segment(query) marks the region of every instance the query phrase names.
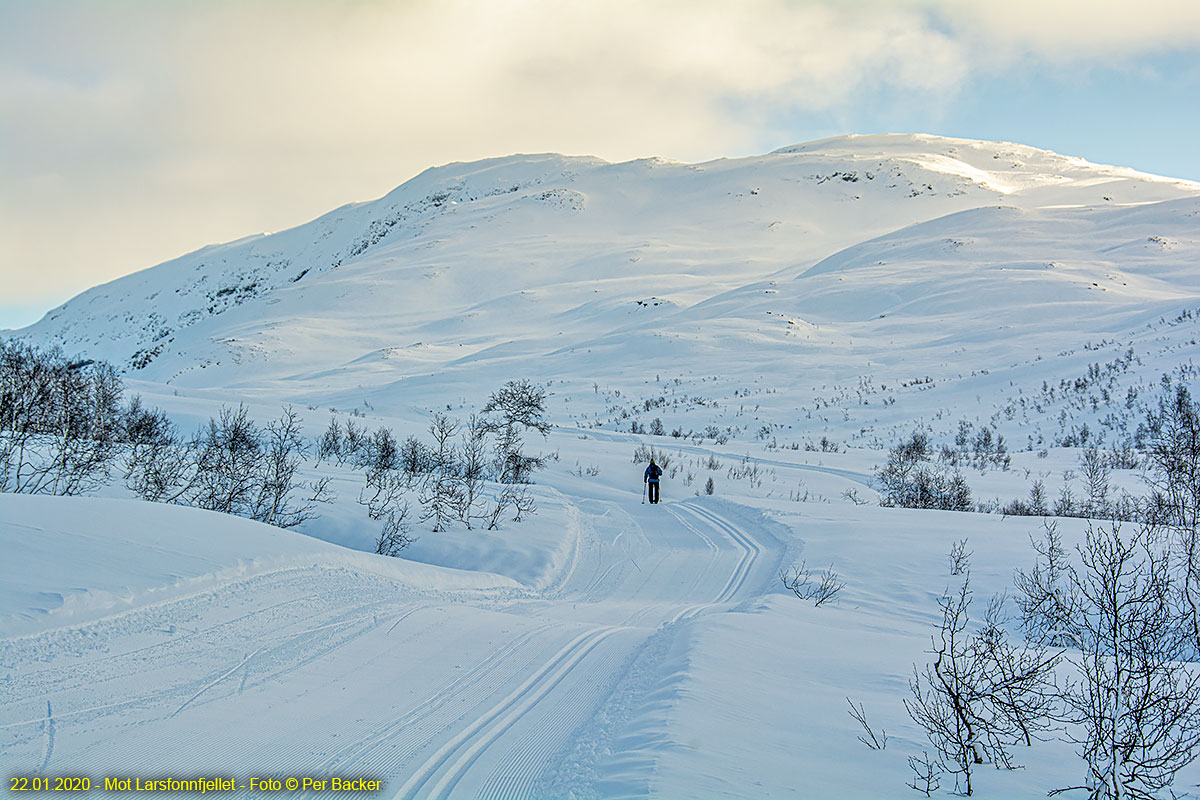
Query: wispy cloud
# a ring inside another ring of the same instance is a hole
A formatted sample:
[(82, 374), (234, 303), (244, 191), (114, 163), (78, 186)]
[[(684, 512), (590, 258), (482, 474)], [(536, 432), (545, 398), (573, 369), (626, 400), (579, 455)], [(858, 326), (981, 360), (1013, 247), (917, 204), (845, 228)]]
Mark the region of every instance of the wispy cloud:
[(650, 155), (697, 159), (750, 152), (789, 143), (785, 121), (805, 112), (846, 110), (870, 91), (934, 106), (954, 96), (975, 73), (1028, 62), (1054, 63), (1130, 57), (1165, 47), (1194, 47), (1200, 39), (1200, 10), (1195, 3), (1143, 0), (1133, 11), (1127, 3), (1074, 0), (844, 2), (580, 0), (251, 3), (43, 2), (0, 5), (0, 134), (3, 138), (0, 252), (4, 296), (22, 301), (60, 296), (214, 241), (302, 222), (338, 203), (377, 196), (428, 165), (509, 153), (554, 150), (622, 159)]
[(964, 2), (960, 0), (904, 0), (909, 7), (928, 10), (939, 16), (952, 28), (955, 38), (971, 45), (972, 57), (980, 67), (1010, 62), (1014, 59), (1030, 58), (1053, 63), (1121, 59), (1174, 48), (1195, 48), (1200, 46), (1200, 4), (1187, 0), (1020, 0)]

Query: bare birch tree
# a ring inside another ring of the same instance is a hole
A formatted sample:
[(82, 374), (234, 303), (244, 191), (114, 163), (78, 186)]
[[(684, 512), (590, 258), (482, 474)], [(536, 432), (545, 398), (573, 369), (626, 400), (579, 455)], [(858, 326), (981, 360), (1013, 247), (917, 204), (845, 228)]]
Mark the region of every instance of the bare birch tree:
[(952, 562), (962, 580), (956, 588), (947, 589), (938, 602), (942, 618), (939, 630), (932, 636), (931, 661), (921, 670), (914, 666), (914, 675), (910, 682), (911, 696), (904, 701), (910, 716), (925, 732), (941, 766), (969, 796), (973, 793), (974, 769), (986, 763), (1013, 768), (1012, 747), (1021, 744), (1029, 746), (1038, 735), (1052, 727), (1057, 702), (1053, 676), (1060, 654), (1040, 647), (1024, 648), (1011, 645), (1002, 623), (1003, 597), (991, 601), (981, 627), (971, 631), (970, 607), (973, 600), (964, 542), (955, 545)]
[(1192, 651), (1189, 633), (1180, 623), (1176, 592), (1172, 591), (1170, 559), (1146, 526), (1127, 536), (1115, 523), (1107, 528), (1091, 528), (1078, 550), (1081, 564), (1068, 566), (1070, 619), (1065, 623), (1078, 643), (1078, 652), (1067, 657), (1081, 676), (1068, 684), (1062, 694), (1075, 723), (1069, 729), (1069, 739), (1079, 745), (1086, 769), (1084, 783), (1057, 791), (1085, 790), (1090, 798), (1150, 798), (1171, 784), (1177, 772), (1195, 759), (1200, 741), (1200, 673), (1184, 660)]
[(457, 453), (452, 441), (459, 428), (458, 422), (443, 413), (436, 413), (429, 429), (434, 441), (430, 456), (430, 469), (422, 485), (419, 498), (422, 508), (421, 520), (432, 520), (434, 533), (444, 529), (447, 521), (455, 518), (461, 505), (457, 480)]

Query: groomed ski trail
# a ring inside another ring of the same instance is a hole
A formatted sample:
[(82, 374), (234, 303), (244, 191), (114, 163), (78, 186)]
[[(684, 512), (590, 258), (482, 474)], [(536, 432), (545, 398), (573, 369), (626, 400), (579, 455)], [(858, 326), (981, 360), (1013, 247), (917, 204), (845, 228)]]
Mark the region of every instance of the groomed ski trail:
[[(669, 631), (736, 607), (762, 590), (776, 573), (783, 549), (774, 538), (697, 500), (651, 505), (580, 500), (577, 511), (587, 523), (554, 589), (522, 595), (509, 592), (420, 593), (352, 570), (299, 569), (243, 580), (142, 613), (136, 611), (71, 630), (0, 642), (17, 663), (39, 663), (9, 677), (10, 692), (0, 705), (10, 723), (0, 728), (0, 741), (9, 769), (33, 769), (47, 760), (46, 711), (52, 701), (56, 770), (174, 770), (182, 773), (367, 775), (385, 780), (385, 796), (400, 798), (529, 798), (572, 743), (572, 737), (618, 690), (627, 670)], [(216, 731), (202, 746), (162, 747), (161, 742), (186, 742), (188, 729)], [(80, 637), (98, 643), (94, 657), (80, 659), (75, 648)]]

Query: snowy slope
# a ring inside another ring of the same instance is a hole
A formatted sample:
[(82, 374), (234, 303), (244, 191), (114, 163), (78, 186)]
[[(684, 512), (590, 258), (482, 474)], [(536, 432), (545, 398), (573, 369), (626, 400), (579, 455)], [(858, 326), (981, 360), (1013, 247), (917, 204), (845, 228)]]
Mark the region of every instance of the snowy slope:
[[(637, 398), (650, 374), (729, 408), (739, 390), (788, 364), (805, 374), (803, 382), (787, 381), (791, 403), (749, 420), (707, 420), (752, 436), (764, 424), (786, 426), (801, 409), (834, 402), (867, 376), (879, 387), (921, 378), (957, 382), (962, 374), (1076, 350), (1088, 341), (1111, 341), (1114, 359), (1143, 325), (1200, 305), (1200, 186), (1011, 144), (894, 135), (839, 137), (758, 157), (690, 165), (651, 159), (620, 164), (559, 156), (519, 156), (431, 169), (375, 202), (344, 207), (296, 229), (205, 249), (86, 292), (15, 335), (117, 363), (131, 376), (184, 393), (225, 386), (244, 396), (342, 408), (370, 406), (396, 415), (453, 399), (472, 399), (513, 374), (565, 383), (555, 394), (576, 402), (555, 412), (585, 426), (629, 424), (604, 401), (579, 397), (595, 383)], [(813, 432), (880, 442), (893, 435), (887, 421), (846, 409), (847, 419), (826, 418)], [(1156, 353), (1138, 353), (1147, 363), (1138, 380), (1151, 385), (1161, 373)], [(1061, 434), (1051, 422), (1033, 421), (1046, 442)], [(1048, 375), (1069, 375), (1079, 364), (1054, 363)], [(896, 417), (913, 417), (901, 394)], [(684, 414), (679, 424), (701, 430)]]
[(480, 571), (460, 572), (369, 555), (237, 517), (191, 509), (127, 500), (80, 497), (60, 498), (0, 494), (4, 522), (0, 529), (0, 549), (6, 554), (0, 569), (0, 635), (9, 636), (86, 623), (132, 610), (209, 592), (233, 583), (268, 574), (306, 568), (350, 569), (429, 589), (503, 588), (517, 586), (514, 581)]
[[(588, 442), (585, 452), (602, 466), (597, 479), (552, 470), (540, 492), (569, 498), (574, 521), (564, 528), (540, 518), (508, 532), (515, 539), (549, 528), (570, 544), (568, 557), (542, 587), (521, 587), (511, 580), (353, 553), (294, 534), (194, 510), (93, 499), (0, 498), (0, 536), (24, 570), (3, 575), (5, 609), (30, 609), (0, 643), (6, 691), (0, 698), (0, 765), (13, 774), (263, 775), (368, 776), (385, 780), (385, 796), (406, 798), (687, 797), (903, 797), (907, 755), (925, 746), (900, 703), (913, 662), (922, 662), (937, 612), (935, 596), (949, 581), (944, 553), (953, 541), (971, 536), (976, 590), (982, 598), (1005, 587), (1013, 567), (1029, 563), (1027, 539), (1037, 520), (899, 510), (762, 496), (714, 471), (727, 499), (689, 497), (678, 481), (668, 481), (664, 506), (645, 506), (621, 485), (628, 444)], [(980, 797), (1034, 796), (1077, 779), (1079, 768), (1068, 746), (1053, 742), (1016, 753), (1023, 771), (981, 770), (976, 786)], [(836, 566), (848, 584), (835, 606), (815, 608), (781, 591), (777, 571), (801, 558)], [(824, 454), (842, 474), (826, 472), (798, 455), (775, 460), (767, 487), (806, 485), (830, 498), (858, 479), (852, 461)], [(884, 752), (866, 751), (844, 706), (849, 695), (891, 739)], [(50, 595), (72, 597), (71, 615), (46, 603)], [(1082, 520), (1063, 522), (1068, 545), (1081, 534)], [(1194, 768), (1180, 782), (1200, 779)]]
[[(966, 470), (976, 498), (1011, 500), (1042, 479), (1050, 496), (1072, 483), (1081, 445), (1126, 441), (1156, 398), (1162, 375), (1196, 384), (1200, 310), (1200, 186), (1005, 143), (893, 135), (837, 137), (749, 158), (690, 165), (651, 159), (620, 164), (556, 155), (518, 156), (430, 169), (377, 201), (347, 206), (292, 230), (211, 247), (88, 291), (13, 336), (117, 363), (132, 388), (189, 430), (224, 403), (244, 403), (260, 422), (293, 402), (310, 436), (336, 417), (421, 436), (434, 408), (465, 417), (501, 382), (518, 376), (548, 383), (554, 434), (531, 444), (555, 457), (533, 488), (538, 514), (497, 531), (424, 531), (399, 560), (367, 555), (377, 530), (355, 501), (362, 473), (323, 464), (339, 499), (296, 533), (185, 508), (128, 501), (119, 479), (98, 498), (0, 498), (0, 763), (7, 773), (380, 776), (388, 798), (904, 797), (908, 756), (928, 747), (900, 704), (914, 663), (923, 663), (951, 542), (970, 538), (980, 603), (1027, 563), (1038, 519), (878, 508), (872, 472), (894, 441), (921, 425), (946, 445), (961, 425), (995, 428), (1015, 450), (1012, 470)], [(979, 797), (1028, 797), (1080, 781), (1081, 768), (1070, 746), (1054, 741), (1017, 754), (1025, 770), (980, 772)], [(782, 590), (778, 572), (800, 561), (836, 567), (848, 584), (838, 605), (817, 609)], [(634, 446), (651, 443), (671, 458), (661, 507), (642, 504)], [(882, 753), (863, 747), (845, 699), (859, 700), (892, 741)], [(1116, 470), (1113, 487), (1139, 490), (1138, 471)], [(1068, 545), (1082, 535), (1082, 520), (1061, 521)], [(1180, 777), (1180, 792), (1200, 782), (1195, 766)], [(807, 451), (825, 435), (838, 452)], [(659, 420), (668, 435), (637, 434)]]

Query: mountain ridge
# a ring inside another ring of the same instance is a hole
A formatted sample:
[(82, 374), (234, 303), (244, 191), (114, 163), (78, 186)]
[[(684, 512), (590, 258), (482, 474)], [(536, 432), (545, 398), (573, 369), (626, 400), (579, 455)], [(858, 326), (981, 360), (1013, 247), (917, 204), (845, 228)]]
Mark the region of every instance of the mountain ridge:
[(633, 376), (664, 372), (695, 381), (717, 365), (727, 402), (735, 387), (786, 364), (799, 364), (840, 385), (882, 368), (888, 383), (917, 373), (950, 376), (963, 361), (990, 368), (1001, 337), (1028, 354), (1073, 351), (1086, 339), (1129, 339), (1137, 322), (1178, 313), (1200, 300), (1200, 186), (1017, 145), (925, 136), (877, 135), (826, 139), (767, 155), (690, 164), (644, 159), (619, 163), (553, 154), (503, 157), (431, 168), (375, 201), (345, 205), (298, 227), (201, 250), (85, 292), (32, 326), (9, 335), (117, 364), (129, 377), (182, 389), (218, 386), (315, 405), (406, 400), (420, 405), (519, 373), (544, 381), (574, 375), (625, 387)]

